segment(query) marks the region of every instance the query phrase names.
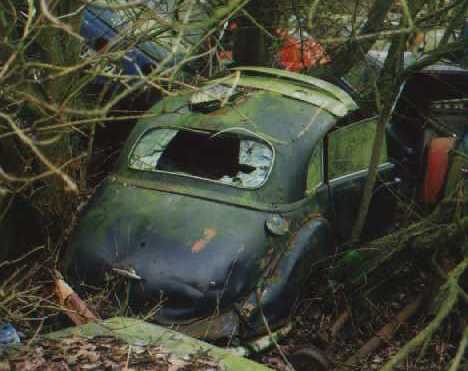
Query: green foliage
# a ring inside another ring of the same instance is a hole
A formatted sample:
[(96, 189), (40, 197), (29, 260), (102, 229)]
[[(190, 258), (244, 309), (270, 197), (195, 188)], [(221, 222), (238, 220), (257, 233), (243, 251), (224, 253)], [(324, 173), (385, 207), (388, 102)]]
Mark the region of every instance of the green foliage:
[(351, 249), (346, 251), (336, 264), (331, 275), (334, 280), (340, 282), (345, 282), (353, 284), (358, 286), (366, 281), (366, 267), (364, 266), (365, 258), (361, 252), (357, 249)]

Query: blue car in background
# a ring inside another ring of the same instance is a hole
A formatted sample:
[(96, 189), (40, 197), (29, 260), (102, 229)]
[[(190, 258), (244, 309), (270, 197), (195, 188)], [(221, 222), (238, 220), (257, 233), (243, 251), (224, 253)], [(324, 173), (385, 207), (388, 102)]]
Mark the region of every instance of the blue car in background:
[[(148, 1), (142, 6), (135, 8), (116, 7), (116, 2), (108, 1), (97, 1), (85, 8), (81, 24), (80, 32), (85, 40), (86, 46), (82, 56), (104, 51), (109, 52), (126, 50), (125, 56), (118, 59), (117, 63), (111, 61), (105, 71), (115, 74), (134, 75), (150, 73), (154, 68), (169, 69), (183, 61), (193, 47), (198, 45), (203, 36), (203, 30), (197, 29), (188, 32), (184, 30), (183, 38), (177, 39), (178, 33), (169, 25), (176, 19), (178, 10), (175, 0)], [(188, 63), (181, 63), (177, 76), (178, 80), (196, 73), (201, 65), (195, 60)], [(202, 10), (198, 10), (193, 16), (196, 20), (202, 14)], [(154, 19), (159, 19), (166, 24), (158, 24)], [(177, 41), (177, 52), (172, 51)], [(101, 77), (96, 81), (101, 82), (107, 81)]]
[[(103, 63), (102, 74), (94, 77), (89, 90), (91, 100), (106, 99), (123, 90), (124, 86), (133, 82), (125, 76), (147, 75), (154, 69), (160, 67), (162, 72), (160, 76), (182, 81), (186, 81), (192, 78), (207, 64), (206, 60), (198, 59), (177, 65), (188, 56), (188, 52), (195, 46), (195, 54), (204, 48), (202, 41), (205, 34), (204, 29), (194, 27), (192, 22), (189, 29), (184, 29), (183, 38), (178, 38), (178, 33), (169, 26), (174, 23), (182, 24), (179, 20), (184, 16), (184, 11), (178, 4), (179, 0), (149, 0), (134, 8), (124, 7), (128, 4), (126, 0), (97, 0), (86, 6), (82, 14), (80, 32), (85, 41), (81, 57), (85, 58), (102, 53), (98, 63)], [(117, 125), (97, 126), (95, 140), (98, 146), (105, 149), (94, 157), (99, 156), (106, 165), (110, 168), (122, 144), (126, 139), (135, 122), (132, 118)], [(137, 89), (118, 101), (113, 107), (113, 116), (128, 115), (145, 112), (161, 98), (161, 90), (144, 83), (141, 89)], [(203, 20), (203, 13), (210, 9), (197, 6), (195, 12), (191, 14), (190, 20)], [(172, 52), (175, 43), (177, 43), (177, 52)], [(157, 82), (164, 86), (166, 81)], [(109, 126), (113, 132), (109, 136)], [(119, 75), (124, 76), (120, 81)]]

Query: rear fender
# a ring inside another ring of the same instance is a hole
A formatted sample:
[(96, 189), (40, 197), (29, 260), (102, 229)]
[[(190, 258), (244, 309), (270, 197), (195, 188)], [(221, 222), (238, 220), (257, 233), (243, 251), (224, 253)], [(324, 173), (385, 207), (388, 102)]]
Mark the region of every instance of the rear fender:
[[(323, 218), (316, 218), (304, 225), (289, 241), (288, 248), (277, 264), (272, 274), (266, 277), (259, 293), (261, 302), (261, 307), (270, 327), (274, 328), (280, 326), (288, 319), (294, 305), (300, 297), (312, 272), (317, 270), (331, 252), (330, 226), (327, 220)], [(256, 336), (266, 332), (257, 299), (257, 292), (253, 292), (241, 310), (241, 316), (245, 322), (246, 327), (244, 337)]]

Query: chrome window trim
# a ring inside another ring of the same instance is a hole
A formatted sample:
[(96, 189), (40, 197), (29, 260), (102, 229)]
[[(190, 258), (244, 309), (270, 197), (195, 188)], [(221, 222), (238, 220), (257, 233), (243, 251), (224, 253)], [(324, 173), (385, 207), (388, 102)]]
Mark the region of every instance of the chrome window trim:
[[(329, 183), (333, 183), (338, 182), (344, 179), (357, 176), (365, 173), (368, 172), (368, 168), (360, 170), (354, 172), (337, 177), (329, 180)], [(387, 168), (393, 166), (393, 162), (386, 161), (386, 162), (379, 164), (378, 167), (379, 170)]]

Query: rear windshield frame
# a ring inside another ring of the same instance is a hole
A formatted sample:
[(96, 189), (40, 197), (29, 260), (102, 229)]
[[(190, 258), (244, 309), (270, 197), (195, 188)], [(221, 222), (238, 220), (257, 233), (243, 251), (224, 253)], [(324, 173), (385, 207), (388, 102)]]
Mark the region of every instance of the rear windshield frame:
[[(133, 171), (157, 174), (173, 175), (180, 177), (200, 180), (206, 182), (217, 184), (237, 189), (254, 191), (263, 187), (269, 180), (275, 164), (276, 158), (276, 151), (274, 145), (266, 138), (248, 129), (241, 127), (217, 131), (203, 130), (185, 127), (169, 126), (159, 126), (146, 129), (141, 133), (133, 143), (126, 159), (127, 163), (127, 168)], [(271, 164), (262, 183), (253, 187), (227, 183), (222, 181), (183, 173), (154, 169), (155, 170), (141, 169), (137, 169), (131, 166), (131, 158), (136, 148), (143, 137), (153, 130), (168, 129), (179, 131), (185, 131), (205, 134), (210, 135), (237, 134), (242, 137), (240, 138), (255, 140), (267, 146), (272, 151), (272, 157)]]

